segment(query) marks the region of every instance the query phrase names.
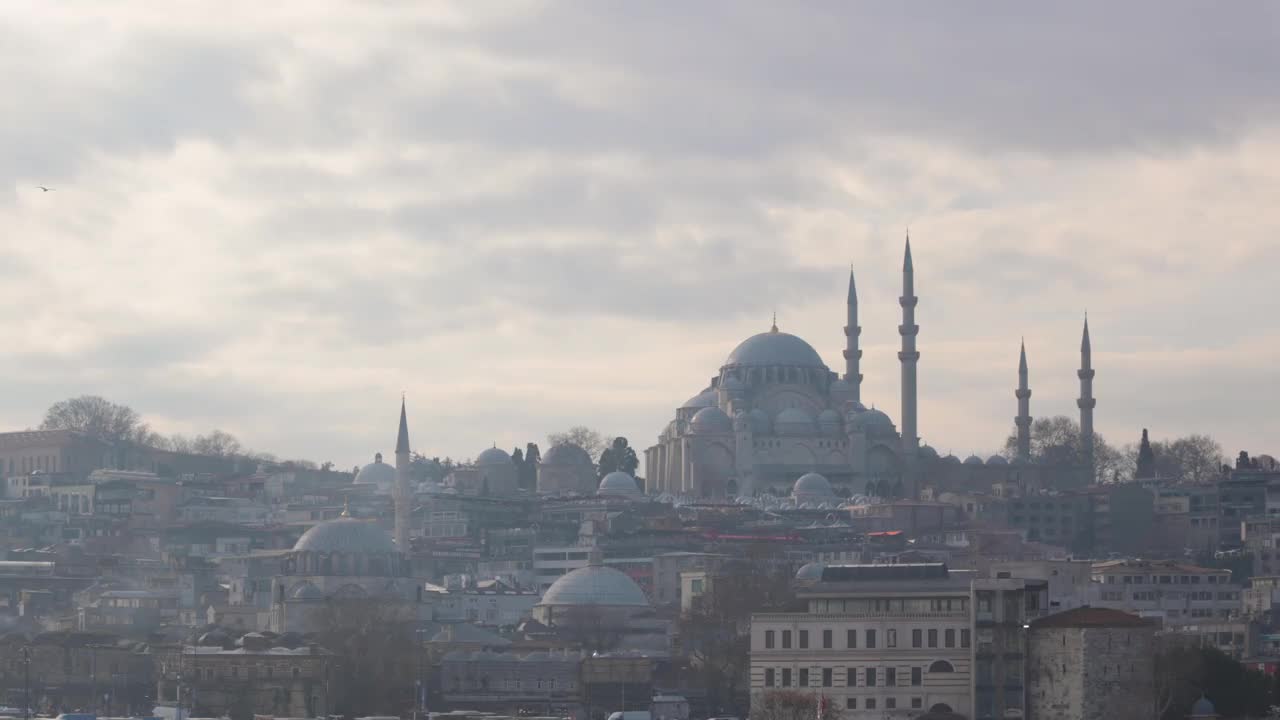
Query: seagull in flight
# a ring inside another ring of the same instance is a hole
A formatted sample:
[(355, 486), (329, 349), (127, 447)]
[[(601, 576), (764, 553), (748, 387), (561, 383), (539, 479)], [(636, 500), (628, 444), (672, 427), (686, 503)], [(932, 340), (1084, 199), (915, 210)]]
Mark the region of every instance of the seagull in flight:
[(36, 187), (46, 193), (52, 191), (53, 191), (53, 189), (42, 185), (40, 185)]

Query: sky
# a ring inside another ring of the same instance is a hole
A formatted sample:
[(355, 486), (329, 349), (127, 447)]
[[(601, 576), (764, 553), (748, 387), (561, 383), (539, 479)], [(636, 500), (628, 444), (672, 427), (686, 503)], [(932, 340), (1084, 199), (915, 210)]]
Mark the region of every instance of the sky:
[(704, 387), (736, 344), (771, 324), (806, 339), (840, 371), (848, 268), (858, 273), (865, 399), (900, 419), (897, 357), (902, 243), (910, 228), (918, 292), (920, 435), (942, 452), (992, 454), (1013, 426), (1018, 340), (1026, 338), (1034, 415), (1075, 414), (1081, 321), (1088, 311), (1094, 353), (1097, 430), (1114, 444), (1206, 432), (1234, 451), (1276, 452), (1280, 425), (1280, 274), (1280, 5), (1268, 2), (905, 3), (685, 1), (189, 2), (58, 2), (14, 0), (0, 6), (0, 239), (0, 429), (34, 427), (52, 401), (89, 392), (135, 407), (158, 432), (192, 434), (221, 427), (253, 449), (350, 467), (394, 447), (399, 398), (406, 393), (415, 451), (466, 459), (493, 444), (509, 449), (579, 423), (647, 448), (681, 403)]

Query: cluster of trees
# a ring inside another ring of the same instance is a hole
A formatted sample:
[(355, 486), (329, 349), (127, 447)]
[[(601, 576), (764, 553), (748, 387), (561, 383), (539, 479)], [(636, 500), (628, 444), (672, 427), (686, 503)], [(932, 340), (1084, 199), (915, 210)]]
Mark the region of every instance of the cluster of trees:
[(364, 714), (399, 716), (413, 704), (414, 682), (424, 676), (421, 640), (416, 631), (416, 619), (408, 608), (390, 601), (363, 598), (359, 599), (330, 599), (320, 611), (319, 626), (324, 628), (317, 639), (320, 646), (334, 653), (337, 667), (333, 675), (338, 681), (332, 689), (329, 714), (355, 717)]
[[(1218, 476), (1224, 463), (1223, 449), (1216, 441), (1206, 435), (1195, 434), (1169, 441), (1151, 442), (1159, 475), (1193, 482), (1207, 482)], [(1034, 461), (1050, 464), (1078, 464), (1082, 462), (1079, 423), (1071, 417), (1061, 415), (1037, 418), (1031, 424), (1031, 456)], [(1131, 443), (1118, 448), (1108, 443), (1102, 435), (1094, 432), (1095, 482), (1101, 483), (1131, 480), (1134, 476), (1138, 454), (1138, 443)], [(1011, 459), (1017, 456), (1016, 427), (1006, 439), (1003, 454)]]
[(1155, 715), (1162, 720), (1182, 720), (1193, 703), (1203, 695), (1213, 702), (1217, 713), (1224, 718), (1246, 717), (1257, 718), (1277, 718), (1276, 706), (1280, 704), (1280, 678), (1274, 679), (1259, 671), (1251, 670), (1214, 648), (1171, 646), (1163, 649), (1155, 656)]
[(638, 456), (625, 437), (620, 436), (609, 438), (594, 429), (578, 425), (561, 432), (551, 433), (547, 440), (549, 446), (565, 443), (571, 443), (579, 446), (595, 461), (598, 479), (612, 472), (621, 471), (635, 476), (639, 463)]

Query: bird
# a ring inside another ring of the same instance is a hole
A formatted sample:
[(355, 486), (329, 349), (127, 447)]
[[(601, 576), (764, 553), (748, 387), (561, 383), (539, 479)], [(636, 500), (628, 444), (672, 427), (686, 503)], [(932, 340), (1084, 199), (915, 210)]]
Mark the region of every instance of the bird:
[(53, 189), (42, 185), (36, 187), (41, 190), (43, 191), (41, 192), (48, 192), (53, 191)]

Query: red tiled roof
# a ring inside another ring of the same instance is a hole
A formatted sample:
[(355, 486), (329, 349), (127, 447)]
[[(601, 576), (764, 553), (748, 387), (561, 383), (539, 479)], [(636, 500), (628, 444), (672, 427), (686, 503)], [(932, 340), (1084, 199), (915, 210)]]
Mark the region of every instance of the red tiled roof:
[(1032, 626), (1036, 628), (1080, 628), (1103, 627), (1148, 627), (1152, 625), (1151, 621), (1129, 613), (1113, 609), (1089, 607), (1087, 606), (1066, 611), (1033, 621)]

